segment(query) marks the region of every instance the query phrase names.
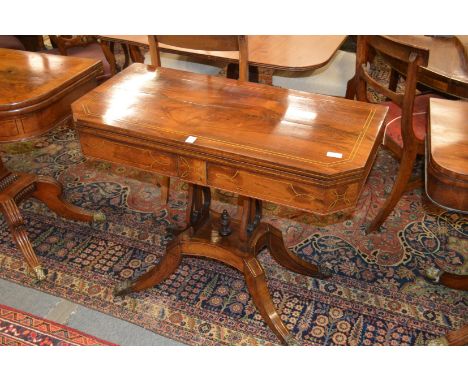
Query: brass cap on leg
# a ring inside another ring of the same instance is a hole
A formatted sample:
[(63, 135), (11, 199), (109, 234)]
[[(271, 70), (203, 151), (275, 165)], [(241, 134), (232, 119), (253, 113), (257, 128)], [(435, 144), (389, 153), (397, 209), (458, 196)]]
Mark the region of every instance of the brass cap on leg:
[(30, 269), (30, 275), (36, 279), (38, 281), (42, 281), (46, 279), (46, 272), (42, 266), (40, 265), (34, 268)]
[(102, 212), (98, 212), (94, 214), (93, 215), (93, 222), (101, 223), (105, 221), (106, 221), (106, 217)]

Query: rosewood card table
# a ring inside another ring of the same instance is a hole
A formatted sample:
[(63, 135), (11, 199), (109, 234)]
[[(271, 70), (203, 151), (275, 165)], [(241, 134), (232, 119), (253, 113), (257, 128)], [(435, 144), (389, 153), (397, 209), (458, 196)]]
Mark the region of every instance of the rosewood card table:
[[(0, 142), (25, 139), (46, 132), (71, 113), (70, 104), (97, 85), (96, 79), (103, 71), (102, 64), (98, 61), (86, 59), (50, 55), (6, 49), (0, 49)], [(45, 279), (45, 274), (28, 238), (20, 212), (17, 205), (22, 200), (30, 196), (37, 198), (58, 214), (64, 217), (84, 221), (102, 218), (99, 214), (94, 215), (68, 203), (61, 198), (62, 189), (60, 184), (52, 178), (25, 173), (16, 173), (8, 171), (0, 156), (0, 211), (5, 215), (7, 223), (18, 246), (23, 254), (32, 274), (39, 280)]]
[[(272, 75), (274, 70), (295, 71), (303, 71), (314, 70), (324, 66), (329, 62), (347, 37), (343, 35), (306, 35), (302, 36), (266, 35), (250, 35), (248, 39), (248, 49), (249, 65), (260, 69), (258, 82), (272, 84)], [(128, 46), (133, 62), (143, 63), (144, 58), (139, 48), (148, 48), (148, 36), (140, 35), (101, 35), (99, 38), (110, 60), (115, 61), (109, 48), (111, 43), (120, 43)], [(238, 53), (226, 51), (207, 51), (187, 49), (161, 44), (161, 51), (171, 53), (186, 55), (228, 63), (238, 63)], [(238, 78), (234, 74), (231, 78)]]
[[(326, 216), (339, 211), (353, 211), (381, 141), (387, 107), (216, 77), (142, 65), (134, 64), (71, 105), (84, 156), (117, 163), (168, 176), (177, 177), (189, 183), (188, 207), (186, 217), (187, 228), (168, 245), (166, 254), (157, 265), (135, 281), (125, 282), (117, 287), (116, 294), (121, 295), (146, 289), (161, 282), (178, 268), (183, 255), (200, 256), (218, 260), (232, 266), (243, 273), (254, 303), (270, 327), (284, 343), (291, 343), (292, 338), (276, 311), (267, 287), (264, 270), (257, 258), (259, 251), (266, 247), (277, 262), (289, 270), (313, 277), (326, 277), (329, 273), (289, 252), (278, 229), (261, 221), (262, 201), (269, 201)], [(210, 187), (240, 194), (238, 213), (232, 220), (225, 210), (220, 215), (210, 211)]]
[[(430, 200), (444, 208), (462, 213), (468, 214), (468, 102), (431, 98), (430, 103), (430, 119), (427, 137), (426, 174), (426, 193)], [(427, 276), (433, 281), (454, 289), (468, 291), (468, 262), (465, 262), (461, 275), (447, 272), (434, 268), (427, 269)], [(468, 345), (468, 324), (458, 330), (449, 332), (445, 338), (434, 340), (432, 344), (463, 345)]]
[(70, 114), (70, 104), (75, 100), (97, 85), (96, 78), (102, 71), (102, 64), (94, 60), (69, 57), (65, 58), (58, 56), (0, 48), (0, 142), (9, 142), (25, 139), (45, 133)]

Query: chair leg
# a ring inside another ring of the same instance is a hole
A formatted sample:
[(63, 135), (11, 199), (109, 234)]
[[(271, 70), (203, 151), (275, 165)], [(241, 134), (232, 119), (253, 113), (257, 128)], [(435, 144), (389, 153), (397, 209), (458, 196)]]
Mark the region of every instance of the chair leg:
[(396, 92), (399, 78), (400, 77), (398, 72), (395, 69), (391, 68), (390, 76), (389, 81), (389, 90), (391, 90), (394, 92)]
[(100, 43), (102, 49), (105, 57), (109, 63), (111, 72), (111, 76), (114, 76), (117, 72), (117, 66), (114, 53), (113, 52), (111, 47), (111, 43), (108, 43), (104, 41)]
[(413, 148), (403, 150), (403, 154), (400, 163), (398, 175), (390, 195), (377, 215), (368, 227), (366, 231), (370, 233), (378, 229), (392, 211), (406, 188), (407, 184), (410, 179), (417, 153), (415, 149)]
[(168, 205), (169, 195), (170, 181), (170, 177), (165, 176), (161, 176), (160, 179), (159, 183), (161, 195), (161, 204), (163, 205)]
[(347, 83), (345, 98), (348, 99), (354, 100), (356, 93), (356, 83), (355, 76), (353, 76)]

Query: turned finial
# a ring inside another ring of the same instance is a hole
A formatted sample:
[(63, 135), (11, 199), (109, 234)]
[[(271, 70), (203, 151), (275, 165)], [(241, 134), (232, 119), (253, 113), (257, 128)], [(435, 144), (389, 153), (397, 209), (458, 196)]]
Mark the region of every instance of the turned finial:
[(230, 217), (227, 211), (228, 210), (223, 210), (223, 211), (220, 218), (220, 223), (219, 234), (224, 237), (230, 235), (232, 231), (230, 227)]

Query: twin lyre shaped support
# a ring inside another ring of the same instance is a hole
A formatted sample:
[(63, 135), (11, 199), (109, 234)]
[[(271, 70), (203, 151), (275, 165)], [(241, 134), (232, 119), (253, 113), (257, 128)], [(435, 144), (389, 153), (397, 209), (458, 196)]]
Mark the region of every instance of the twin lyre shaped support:
[(231, 221), (226, 210), (221, 215), (210, 211), (211, 195), (209, 187), (194, 185), (189, 185), (188, 208), (186, 218), (187, 228), (182, 232), (168, 245), (166, 253), (157, 265), (134, 281), (125, 281), (116, 288), (115, 295), (120, 296), (133, 292), (141, 291), (159, 284), (175, 272), (179, 266), (184, 255), (215, 259), (231, 266), (243, 273), (249, 291), (255, 305), (269, 326), (279, 338), (283, 344), (291, 344), (296, 343), (277, 313), (268, 289), (264, 269), (256, 257), (263, 248), (267, 248), (274, 259), (281, 265), (289, 270), (309, 276), (320, 278), (329, 277), (328, 273), (321, 272), (318, 267), (303, 260), (293, 254), (285, 247), (281, 232), (271, 225), (261, 222), (261, 201), (245, 197), (240, 197), (238, 214), (240, 218)]

